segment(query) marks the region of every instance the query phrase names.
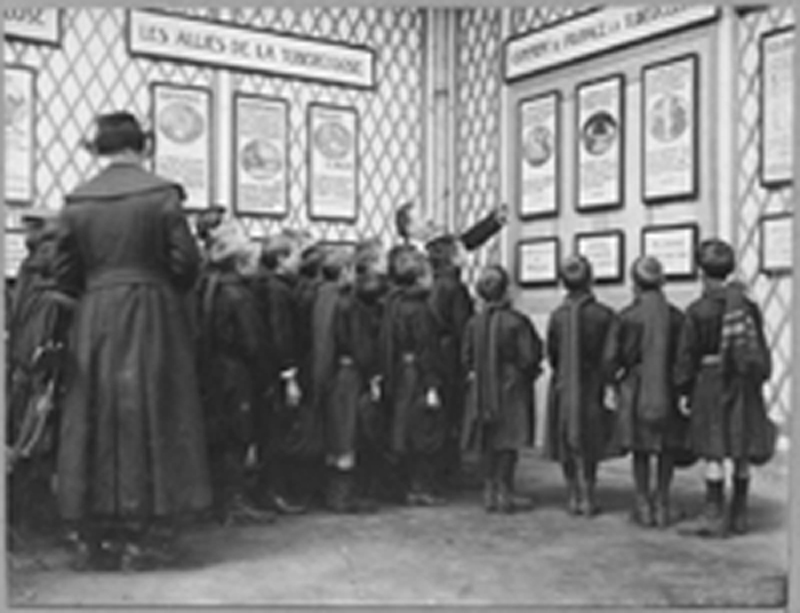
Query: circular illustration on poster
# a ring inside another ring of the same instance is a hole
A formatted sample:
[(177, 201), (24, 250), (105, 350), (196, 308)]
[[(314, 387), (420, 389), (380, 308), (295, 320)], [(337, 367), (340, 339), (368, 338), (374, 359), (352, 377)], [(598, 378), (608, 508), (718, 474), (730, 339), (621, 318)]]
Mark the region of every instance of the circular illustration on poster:
[(590, 116), (584, 123), (581, 132), (581, 139), (585, 150), (591, 155), (596, 156), (600, 156), (606, 153), (611, 148), (618, 138), (619, 128), (617, 120), (607, 111), (598, 111)]
[(283, 162), (281, 158), (281, 153), (276, 145), (264, 140), (253, 138), (243, 146), (240, 153), (241, 165), (242, 169), (249, 175), (254, 178), (260, 180), (271, 179), (277, 176), (283, 170)]
[(5, 106), (4, 110), (5, 116), (5, 128), (19, 131), (24, 129), (23, 123), (27, 118), (27, 97), (25, 93), (12, 85), (6, 80), (7, 88), (5, 94)]
[(685, 98), (671, 94), (665, 94), (657, 99), (651, 106), (649, 132), (657, 140), (663, 142), (670, 142), (679, 138), (688, 130), (689, 122), (688, 104)]
[(553, 135), (549, 128), (542, 126), (536, 126), (527, 130), (524, 136), (523, 143), (523, 154), (524, 158), (529, 165), (533, 167), (540, 167), (547, 163), (552, 157), (554, 152)]
[(353, 136), (350, 130), (339, 122), (333, 121), (329, 121), (320, 125), (315, 131), (313, 137), (314, 145), (322, 155), (332, 160), (340, 160), (345, 158), (351, 153)]
[(192, 106), (184, 102), (174, 102), (163, 109), (158, 120), (159, 131), (170, 140), (181, 145), (187, 145), (199, 139), (205, 131), (205, 122), (199, 111)]

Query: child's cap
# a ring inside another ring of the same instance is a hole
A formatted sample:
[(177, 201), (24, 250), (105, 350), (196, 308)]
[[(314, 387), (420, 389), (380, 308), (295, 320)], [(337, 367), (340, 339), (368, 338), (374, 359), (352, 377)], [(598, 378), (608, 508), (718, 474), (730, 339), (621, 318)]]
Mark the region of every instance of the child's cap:
[(643, 289), (653, 289), (661, 287), (665, 281), (663, 267), (657, 258), (650, 256), (640, 256), (633, 264), (631, 268), (631, 275), (634, 283), (639, 287)]
[(697, 263), (707, 276), (718, 279), (724, 279), (733, 272), (735, 265), (735, 255), (732, 247), (726, 242), (716, 238), (704, 240), (699, 246), (697, 252)]
[(593, 273), (591, 264), (587, 258), (581, 255), (572, 255), (565, 260), (561, 267), (560, 274), (562, 281), (567, 288), (571, 290), (583, 289), (591, 285)]
[(479, 296), (484, 300), (488, 302), (498, 302), (504, 298), (507, 292), (509, 284), (509, 276), (506, 270), (500, 265), (491, 265), (483, 270), (477, 283), (476, 289)]

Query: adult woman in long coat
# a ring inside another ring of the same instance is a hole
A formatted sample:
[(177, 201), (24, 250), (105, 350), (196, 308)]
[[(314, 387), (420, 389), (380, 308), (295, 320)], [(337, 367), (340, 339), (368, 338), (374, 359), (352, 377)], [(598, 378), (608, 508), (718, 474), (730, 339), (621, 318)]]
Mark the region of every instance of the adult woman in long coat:
[(195, 282), (200, 258), (181, 208), (184, 193), (182, 187), (142, 169), (148, 138), (132, 115), (121, 112), (98, 117), (96, 137), (86, 145), (91, 152), (107, 159), (108, 165), (95, 177), (68, 195), (62, 212), (56, 256), (56, 279), (61, 289), (79, 298), (72, 338), (58, 462), (60, 512), (65, 519), (79, 523), (79, 563), (114, 568), (137, 567), (161, 560), (162, 549), (147, 542), (157, 525), (181, 514), (207, 509), (211, 499), (202, 418), (194, 360), (183, 297)]

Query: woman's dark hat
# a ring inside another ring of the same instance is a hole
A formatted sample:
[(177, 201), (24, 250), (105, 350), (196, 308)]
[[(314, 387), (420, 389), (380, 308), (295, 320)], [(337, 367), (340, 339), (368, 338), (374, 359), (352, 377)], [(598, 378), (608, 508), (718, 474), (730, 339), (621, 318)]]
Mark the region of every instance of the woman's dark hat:
[(94, 132), (92, 136), (83, 139), (81, 143), (84, 148), (92, 154), (102, 156), (115, 154), (129, 149), (141, 153), (145, 151), (147, 144), (153, 137), (153, 132), (144, 130), (135, 116), (128, 112), (120, 111), (111, 113), (98, 115), (95, 120), (93, 128)]

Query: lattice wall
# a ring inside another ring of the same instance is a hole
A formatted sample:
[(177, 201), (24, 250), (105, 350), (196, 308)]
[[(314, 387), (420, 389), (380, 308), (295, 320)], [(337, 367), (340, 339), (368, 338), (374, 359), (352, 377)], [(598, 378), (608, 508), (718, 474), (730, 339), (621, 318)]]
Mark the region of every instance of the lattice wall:
[[(285, 224), (312, 226), (315, 235), (325, 239), (355, 238), (358, 233), (378, 234), (388, 242), (392, 232), (392, 210), (399, 200), (417, 197), (422, 191), (422, 16), (418, 10), (334, 9), (236, 9), (234, 17), (237, 22), (282, 31), (364, 44), (377, 50), (379, 88), (373, 92), (359, 92), (345, 88), (234, 74), (234, 89), (285, 97), (291, 103), (290, 156), (290, 215)], [(39, 201), (57, 209), (64, 195), (94, 171), (90, 156), (79, 151), (78, 143), (95, 113), (125, 107), (145, 118), (150, 110), (148, 83), (155, 80), (212, 87), (216, 69), (129, 58), (124, 42), (125, 10), (115, 9), (66, 9), (62, 49), (55, 49), (5, 42), (5, 62), (29, 65), (38, 70), (36, 181)], [(305, 124), (306, 104), (312, 100), (355, 105), (361, 114), (360, 154), (361, 215), (356, 225), (308, 222), (306, 209)], [(176, 9), (196, 16), (209, 17), (213, 9)], [(261, 232), (274, 230), (273, 222), (248, 220), (245, 225), (262, 224)]]
[(511, 31), (512, 35), (521, 34), (538, 30), (545, 26), (554, 24), (568, 19), (591, 10), (591, 7), (577, 7), (573, 6), (563, 7), (555, 7), (539, 6), (541, 7), (519, 8), (511, 10)]
[[(502, 11), (493, 9), (459, 10), (457, 20), (456, 101), (456, 227), (463, 230), (500, 203), (500, 150), (502, 21)], [(500, 256), (499, 242), (496, 238), (492, 244), (478, 251), (472, 258), (464, 278), (471, 286), (480, 267), (488, 261), (497, 261)]]
[(736, 221), (736, 243), (742, 277), (752, 286), (754, 296), (764, 311), (767, 336), (773, 351), (774, 373), (767, 389), (770, 410), (774, 418), (784, 425), (790, 413), (791, 369), (791, 333), (792, 287), (791, 277), (769, 278), (759, 274), (759, 241), (758, 224), (760, 216), (768, 212), (789, 211), (793, 209), (793, 190), (789, 188), (778, 190), (765, 190), (759, 183), (760, 131), (760, 97), (761, 91), (759, 38), (762, 33), (794, 23), (793, 10), (787, 7), (777, 7), (769, 10), (751, 13), (740, 19), (738, 27), (739, 48), (738, 53), (738, 155), (739, 159)]

